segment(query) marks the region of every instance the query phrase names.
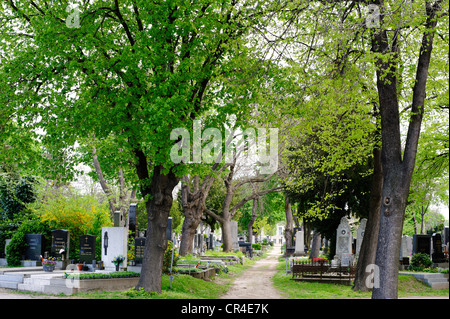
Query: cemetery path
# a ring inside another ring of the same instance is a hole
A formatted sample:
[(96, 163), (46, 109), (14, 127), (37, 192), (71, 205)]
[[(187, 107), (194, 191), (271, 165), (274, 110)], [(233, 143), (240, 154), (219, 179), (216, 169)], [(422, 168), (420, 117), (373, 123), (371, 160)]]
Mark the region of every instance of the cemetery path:
[(229, 291), (219, 299), (280, 299), (284, 297), (273, 287), (271, 279), (276, 272), (276, 266), (278, 262), (278, 258), (281, 254), (281, 246), (274, 246), (271, 252), (268, 253), (268, 257), (257, 261), (252, 267), (248, 269), (239, 277), (235, 280)]

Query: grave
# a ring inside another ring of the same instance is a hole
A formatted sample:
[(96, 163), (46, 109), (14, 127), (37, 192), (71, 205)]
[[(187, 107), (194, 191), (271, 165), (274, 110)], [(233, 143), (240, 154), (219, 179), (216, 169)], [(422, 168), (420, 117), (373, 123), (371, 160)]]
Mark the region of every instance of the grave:
[(357, 258), (359, 255), (359, 254), (361, 246), (364, 236), (364, 234), (367, 222), (367, 219), (363, 218), (360, 222), (360, 224), (357, 231), (356, 248), (355, 254)]
[(294, 256), (304, 256), (305, 254), (304, 239), (304, 235), (302, 230), (300, 230), (296, 232), (294, 237), (295, 241), (295, 247)]
[(339, 225), (337, 229), (337, 235), (336, 233), (337, 238), (336, 243), (336, 253), (334, 257), (334, 262), (340, 264), (343, 262), (347, 262), (352, 263), (352, 235), (350, 226), (348, 220), (345, 216), (342, 217)]
[(449, 226), (445, 226), (444, 231), (444, 239), (443, 244), (445, 245), (449, 244)]
[(173, 221), (172, 217), (169, 217), (168, 220), (168, 225), (166, 229), (166, 239), (170, 241), (172, 241), (172, 229)]
[(130, 204), (128, 216), (129, 216), (129, 231), (131, 232), (130, 236), (133, 238), (135, 238), (137, 233), (138, 233), (137, 222), (137, 204), (135, 203), (131, 204)]
[(92, 235), (82, 235), (79, 237), (80, 251), (80, 256), (79, 258), (81, 263), (92, 264), (94, 260), (95, 262), (96, 244), (96, 236)]
[(59, 230), (52, 230), (51, 233), (52, 240), (51, 245), (51, 256), (55, 257), (59, 257), (63, 259), (64, 260), (68, 260), (69, 256), (70, 242), (70, 232), (67, 230), (61, 229), (57, 229)]
[(238, 251), (239, 250), (238, 233), (238, 225), (237, 221), (231, 221), (230, 224), (232, 240), (232, 247), (234, 251)]
[(445, 262), (445, 257), (442, 248), (442, 244), (441, 235), (438, 233), (434, 233), (432, 236), (432, 240), (433, 252), (431, 257), (433, 262), (436, 263), (441, 263)]
[(128, 233), (126, 227), (102, 227), (102, 259), (105, 270), (110, 271), (115, 271), (115, 266), (112, 261), (121, 254), (125, 259), (121, 265), (121, 267), (126, 267), (127, 263), (127, 243)]
[(431, 255), (431, 236), (429, 235), (420, 235), (414, 234), (413, 237), (413, 254), (420, 253), (424, 253), (430, 255)]
[(411, 236), (403, 235), (401, 241), (400, 256), (400, 260), (403, 260), (404, 258), (408, 258), (411, 256), (412, 252), (412, 238)]
[(138, 265), (142, 265), (144, 254), (146, 239), (145, 237), (139, 237), (135, 238), (135, 264)]
[(28, 246), (25, 251), (25, 259), (28, 260), (39, 261), (41, 260), (40, 256), (43, 255), (44, 243), (43, 241), (44, 239), (43, 235), (39, 234), (25, 234), (25, 242), (26, 242)]

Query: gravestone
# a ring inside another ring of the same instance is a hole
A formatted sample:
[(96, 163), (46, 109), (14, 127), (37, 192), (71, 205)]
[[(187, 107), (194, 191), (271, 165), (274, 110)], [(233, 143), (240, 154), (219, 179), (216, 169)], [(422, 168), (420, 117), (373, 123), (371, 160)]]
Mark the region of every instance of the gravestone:
[(339, 225), (337, 229), (337, 235), (336, 233), (337, 238), (336, 243), (336, 254), (334, 258), (338, 262), (342, 262), (344, 254), (346, 256), (346, 260), (348, 260), (348, 255), (352, 255), (352, 235), (350, 226), (348, 220), (345, 216), (342, 217)]
[(237, 221), (231, 221), (230, 224), (232, 240), (232, 247), (234, 251), (238, 251), (239, 250), (238, 235), (238, 225)]
[(300, 230), (295, 233), (295, 247), (294, 256), (304, 256), (305, 254), (304, 239), (304, 235), (302, 230)]
[(170, 217), (168, 219), (168, 225), (166, 229), (166, 239), (170, 241), (172, 241), (172, 231), (173, 219), (174, 218)]
[(449, 243), (449, 226), (445, 226), (444, 231), (444, 239), (443, 244), (446, 245)]
[(41, 260), (40, 256), (43, 255), (44, 244), (43, 242), (44, 238), (43, 235), (39, 234), (26, 234), (25, 237), (25, 241), (28, 245), (28, 246), (25, 251), (25, 259), (28, 260), (40, 261)]
[(357, 231), (356, 248), (356, 249), (355, 253), (358, 258), (359, 254), (361, 246), (364, 236), (364, 234), (367, 222), (367, 219), (363, 218), (361, 221)]
[(400, 256), (400, 260), (403, 260), (403, 258), (408, 258), (411, 256), (412, 252), (412, 237), (405, 235), (403, 235), (401, 241)]
[(114, 258), (120, 255), (124, 257), (125, 259), (121, 265), (121, 267), (126, 267), (127, 263), (127, 243), (128, 233), (126, 227), (102, 227), (102, 260), (106, 271), (115, 271), (115, 266), (112, 262)]
[(145, 247), (146, 239), (145, 237), (138, 237), (136, 238), (135, 239), (135, 261), (136, 265), (141, 265), (143, 261), (144, 255), (144, 251)]
[(123, 217), (123, 215), (121, 211), (115, 211), (114, 214), (114, 227), (124, 227), (125, 223)]
[(433, 250), (432, 257), (431, 257), (434, 263), (438, 263), (445, 262), (445, 258), (444, 254), (442, 250), (442, 244), (441, 235), (438, 233), (434, 233), (432, 236), (432, 240)]
[(69, 256), (70, 242), (70, 232), (67, 230), (60, 229), (56, 230), (52, 230), (51, 233), (52, 240), (51, 247), (51, 255), (54, 257), (60, 257), (64, 260), (68, 260)]
[(131, 233), (130, 237), (135, 238), (138, 231), (137, 226), (137, 204), (135, 203), (131, 204), (130, 204), (128, 216), (129, 216), (129, 230)]
[(96, 246), (96, 236), (92, 235), (82, 235), (79, 237), (80, 251), (79, 258), (81, 263), (92, 264), (93, 260), (95, 260)]
[(429, 235), (420, 235), (414, 234), (413, 237), (413, 254), (420, 253), (424, 253), (430, 255), (431, 255), (431, 236)]

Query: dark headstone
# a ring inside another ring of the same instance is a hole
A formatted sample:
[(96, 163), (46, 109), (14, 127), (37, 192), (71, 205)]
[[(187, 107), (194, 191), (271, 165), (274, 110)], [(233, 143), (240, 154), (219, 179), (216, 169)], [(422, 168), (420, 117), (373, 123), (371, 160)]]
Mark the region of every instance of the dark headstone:
[[(51, 233), (52, 237), (51, 250), (51, 255), (54, 257), (63, 257), (68, 260), (69, 253), (70, 233), (68, 230), (58, 229), (60, 230), (52, 230)], [(60, 252), (62, 248), (65, 251), (61, 254)]]
[(420, 253), (424, 253), (430, 255), (431, 255), (431, 236), (429, 235), (415, 235), (417, 234), (413, 235), (413, 254)]
[(26, 234), (25, 237), (25, 241), (28, 245), (25, 252), (25, 259), (27, 260), (31, 260), (40, 261), (41, 259), (40, 257), (43, 253), (43, 249), (44, 247), (43, 242), (44, 238), (43, 235), (39, 234)]
[(136, 238), (135, 239), (135, 262), (138, 266), (138, 264), (142, 264), (144, 256), (144, 251), (145, 247), (146, 239), (145, 237), (138, 237)]
[(95, 259), (96, 245), (96, 236), (92, 235), (83, 235), (79, 237), (80, 245), (80, 262), (83, 263), (91, 264)]
[(133, 238), (136, 236), (137, 230), (137, 204), (130, 204), (128, 216), (129, 216), (129, 229), (131, 233), (131, 237)]
[(173, 221), (172, 217), (169, 217), (168, 220), (168, 225), (166, 231), (166, 239), (170, 241), (172, 241), (172, 227)]
[(445, 258), (444, 254), (442, 250), (442, 244), (441, 235), (438, 233), (434, 233), (432, 236), (433, 251), (432, 256), (432, 261), (436, 263), (445, 262)]
[(443, 244), (446, 245), (449, 243), (449, 226), (445, 226), (444, 231), (444, 240)]

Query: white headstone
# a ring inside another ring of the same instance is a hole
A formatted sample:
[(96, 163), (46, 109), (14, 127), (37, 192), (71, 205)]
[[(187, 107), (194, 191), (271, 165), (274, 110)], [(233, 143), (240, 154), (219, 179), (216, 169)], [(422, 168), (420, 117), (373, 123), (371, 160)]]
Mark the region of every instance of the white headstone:
[(239, 250), (238, 235), (238, 225), (237, 221), (231, 221), (231, 228), (232, 244), (233, 250)]
[(296, 238), (295, 243), (295, 247), (294, 256), (301, 256), (305, 255), (304, 246), (304, 238), (303, 231), (301, 230), (299, 231), (297, 231), (295, 236)]
[(367, 219), (363, 218), (365, 219), (362, 219), (358, 228), (357, 232), (356, 251), (355, 253), (358, 258), (359, 254), (361, 246), (364, 236), (364, 234), (367, 222)]
[(342, 217), (339, 225), (337, 229), (337, 235), (336, 233), (337, 238), (336, 245), (336, 253), (335, 258), (336, 258), (341, 261), (342, 261), (342, 256), (345, 254), (352, 254), (352, 235), (350, 226), (346, 217), (344, 217), (346, 216)]
[(115, 270), (115, 266), (112, 262), (114, 258), (120, 255), (124, 257), (125, 259), (121, 265), (121, 267), (126, 267), (127, 263), (127, 241), (128, 233), (126, 227), (102, 227), (102, 260), (104, 264), (105, 270), (113, 271)]

